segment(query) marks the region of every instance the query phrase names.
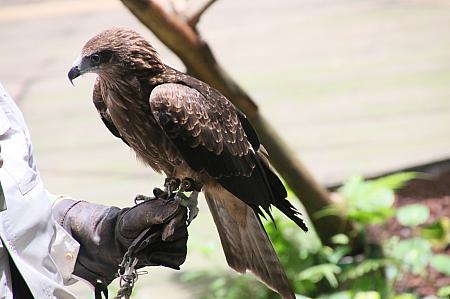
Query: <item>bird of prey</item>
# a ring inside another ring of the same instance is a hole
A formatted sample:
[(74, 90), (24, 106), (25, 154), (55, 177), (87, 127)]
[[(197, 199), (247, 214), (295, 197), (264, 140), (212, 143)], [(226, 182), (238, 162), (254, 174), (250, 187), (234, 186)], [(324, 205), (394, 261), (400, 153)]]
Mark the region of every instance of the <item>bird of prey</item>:
[[(196, 216), (196, 204), (198, 192), (203, 191), (217, 228), (228, 264), (240, 274), (250, 270), (267, 285), (276, 291), (285, 299), (295, 299), (291, 286), (260, 220), (270, 214), (271, 205), (276, 207), (306, 232), (307, 228), (296, 209), (286, 200), (287, 192), (277, 175), (272, 171), (263, 148), (254, 130), (246, 116), (218, 91), (200, 80), (165, 65), (149, 42), (133, 30), (125, 28), (111, 28), (96, 35), (85, 44), (79, 57), (74, 63), (68, 74), (70, 81), (85, 73), (97, 73), (97, 77), (93, 92), (93, 100), (102, 120), (111, 133), (122, 140), (134, 150), (139, 160), (159, 173), (163, 172), (167, 177), (165, 185), (169, 192), (176, 191), (179, 199), (185, 199), (189, 208), (189, 220)], [(184, 196), (184, 191), (193, 191), (190, 197)]]

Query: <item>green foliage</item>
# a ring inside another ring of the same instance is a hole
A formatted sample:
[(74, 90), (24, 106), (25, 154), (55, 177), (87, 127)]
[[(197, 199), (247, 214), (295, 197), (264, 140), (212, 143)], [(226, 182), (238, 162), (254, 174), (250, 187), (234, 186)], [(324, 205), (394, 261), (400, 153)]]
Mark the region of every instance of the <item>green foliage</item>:
[(387, 253), (387, 254), (398, 260), (399, 263), (401, 263), (402, 270), (410, 271), (415, 274), (425, 275), (425, 269), (429, 264), (432, 254), (431, 245), (426, 239), (418, 237), (399, 241), (395, 242), (396, 243), (392, 248), (392, 243)]
[[(318, 299), (381, 299), (384, 297), (381, 297), (380, 293), (379, 293), (375, 291), (341, 291), (343, 292), (338, 292), (331, 294), (319, 296)], [(400, 298), (394, 297), (390, 297), (393, 299), (414, 299), (417, 297), (403, 297), (405, 298), (399, 297)]]
[(397, 173), (393, 174), (383, 177), (377, 179), (370, 182), (378, 185), (383, 188), (387, 188), (392, 190), (396, 190), (402, 187), (409, 181), (415, 178), (421, 177), (425, 177), (426, 176), (422, 174), (417, 172), (400, 172), (402, 173)]
[(446, 287), (442, 287), (438, 290), (437, 295), (442, 298), (449, 298), (450, 296), (450, 286), (444, 286)]
[(371, 291), (367, 292), (358, 292), (354, 297), (354, 299), (379, 299), (381, 298), (379, 293), (375, 291)]
[(318, 299), (351, 299), (352, 297), (352, 292), (348, 291), (343, 291), (345, 292), (336, 292), (331, 294), (327, 294), (319, 296)]
[(374, 273), (376, 271), (381, 269), (389, 263), (389, 261), (385, 259), (367, 259), (351, 267), (348, 267), (341, 276), (341, 281), (345, 282), (350, 280), (353, 281), (364, 276), (365, 275), (370, 273)]
[(344, 186), (339, 189), (339, 193), (344, 197), (346, 206), (344, 208), (349, 219), (362, 224), (369, 224), (380, 223), (393, 214), (392, 206), (394, 201), (394, 194), (393, 190), (375, 182), (364, 182), (362, 177), (358, 176), (355, 176), (350, 178)]
[(239, 275), (222, 270), (215, 273), (207, 271), (198, 271), (188, 272), (180, 276), (181, 282), (191, 285), (195, 285), (198, 293), (200, 294), (196, 298), (207, 299), (225, 299), (248, 298), (262, 298), (273, 299), (277, 298), (275, 293), (265, 287), (251, 276), (245, 275)]
[(313, 283), (317, 283), (323, 279), (326, 279), (330, 285), (335, 289), (338, 285), (337, 274), (341, 273), (341, 268), (334, 264), (329, 263), (327, 264), (322, 264), (310, 267), (304, 270), (298, 274), (298, 279), (306, 281), (309, 281)]
[[(363, 253), (353, 256), (351, 251), (350, 236), (341, 233), (332, 238), (333, 247), (323, 246), (313, 234), (301, 234), (295, 224), (276, 212), (274, 216), (276, 226), (268, 222), (265, 226), (296, 293), (297, 299), (317, 298), (324, 299), (418, 299), (414, 294), (396, 294), (393, 288), (394, 283), (406, 272), (422, 275), (426, 275), (427, 268), (431, 266), (448, 275), (450, 267), (450, 257), (442, 255), (433, 255), (432, 248), (449, 237), (450, 223), (446, 217), (417, 231), (421, 233), (409, 239), (400, 240), (397, 236), (390, 238), (376, 250), (367, 245)], [(344, 202), (338, 207), (333, 207), (321, 212), (321, 216), (343, 211), (355, 225), (357, 233), (364, 234), (367, 225), (387, 223), (394, 216), (401, 225), (410, 228), (424, 224), (429, 218), (428, 207), (418, 204), (404, 206), (396, 210), (393, 205), (395, 197), (394, 191), (412, 178), (417, 177), (418, 173), (401, 173), (370, 181), (366, 181), (357, 176), (351, 178), (338, 190)], [(195, 281), (197, 285), (203, 285), (197, 297), (203, 299), (239, 299), (243, 298), (262, 299), (279, 298), (276, 294), (250, 276), (241, 276), (222, 271), (188, 273), (183, 276), (186, 280)], [(450, 288), (440, 288), (440, 295), (450, 293)]]
[(412, 204), (410, 205), (404, 206), (398, 209), (396, 215), (397, 219), (399, 223), (405, 226), (416, 226), (424, 223), (429, 219), (430, 212), (428, 207), (422, 204)]
[(394, 174), (385, 177), (370, 181), (366, 181), (360, 176), (352, 176), (338, 191), (345, 199), (343, 208), (349, 219), (361, 224), (375, 224), (383, 222), (394, 214), (393, 204), (395, 197), (394, 191), (402, 186), (409, 180), (418, 176), (416, 172), (408, 172), (404, 173)]
[(429, 240), (434, 248), (438, 249), (442, 249), (446, 247), (450, 242), (450, 218), (446, 217), (442, 217), (433, 223), (422, 228), (421, 231), (421, 235), (425, 238)]
[(349, 242), (349, 237), (347, 235), (343, 234), (338, 234), (334, 236), (333, 235), (332, 240), (333, 244), (340, 245), (347, 245)]
[(417, 296), (416, 295), (404, 293), (404, 294), (395, 295), (393, 298), (394, 299), (417, 299)]
[(450, 257), (446, 255), (442, 254), (437, 254), (432, 257), (430, 261), (430, 265), (434, 268), (440, 272), (450, 276)]

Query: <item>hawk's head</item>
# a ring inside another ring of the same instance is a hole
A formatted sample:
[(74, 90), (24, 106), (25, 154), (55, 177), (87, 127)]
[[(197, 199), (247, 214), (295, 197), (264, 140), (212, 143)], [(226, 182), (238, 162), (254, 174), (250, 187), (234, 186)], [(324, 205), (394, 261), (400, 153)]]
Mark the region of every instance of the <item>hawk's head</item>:
[(127, 73), (132, 72), (146, 74), (157, 73), (164, 70), (165, 66), (161, 61), (158, 54), (155, 50), (140, 34), (133, 30), (126, 28), (112, 28), (104, 31), (91, 38), (84, 46), (80, 55), (73, 64), (68, 74), (70, 81), (85, 73), (92, 72), (104, 77), (117, 76), (121, 76)]

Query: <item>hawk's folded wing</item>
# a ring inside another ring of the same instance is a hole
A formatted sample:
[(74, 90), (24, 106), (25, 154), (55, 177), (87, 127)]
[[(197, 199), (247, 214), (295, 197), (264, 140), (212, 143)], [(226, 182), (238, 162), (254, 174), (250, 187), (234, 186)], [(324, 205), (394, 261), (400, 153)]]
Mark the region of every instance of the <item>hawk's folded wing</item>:
[(255, 166), (255, 153), (248, 140), (236, 110), (229, 101), (211, 97), (207, 99), (197, 90), (181, 84), (167, 83), (154, 88), (150, 96), (150, 105), (152, 113), (164, 132), (173, 142), (191, 168), (196, 171), (204, 171), (214, 178), (218, 178), (234, 176), (250, 176)]

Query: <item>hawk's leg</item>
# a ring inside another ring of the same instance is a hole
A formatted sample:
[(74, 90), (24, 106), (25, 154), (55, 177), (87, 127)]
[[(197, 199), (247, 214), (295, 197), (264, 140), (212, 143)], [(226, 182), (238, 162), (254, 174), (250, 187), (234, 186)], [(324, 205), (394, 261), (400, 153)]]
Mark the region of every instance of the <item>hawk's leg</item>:
[(180, 180), (176, 178), (166, 178), (164, 184), (165, 189), (164, 191), (159, 188), (155, 188), (153, 189), (153, 193), (154, 197), (139, 194), (134, 198), (135, 204), (151, 200), (154, 200), (158, 198), (168, 199), (172, 199), (173, 201), (174, 195), (174, 191), (177, 191), (180, 186)]
[[(176, 193), (175, 198), (176, 200), (180, 200), (180, 204), (188, 208), (189, 214), (187, 221), (188, 225), (195, 219), (198, 214), (199, 210), (198, 205), (198, 196), (201, 189), (201, 185), (193, 180), (189, 178), (184, 178), (181, 182), (179, 191)], [(189, 192), (193, 191), (189, 197), (184, 194), (184, 192)]]
[(192, 191), (191, 195), (187, 197), (184, 193), (180, 192), (179, 192), (175, 195), (174, 199), (179, 201), (180, 205), (187, 207), (189, 211), (187, 222), (188, 225), (195, 219), (198, 214), (199, 210), (198, 205), (198, 198), (199, 192), (197, 191)]
[(165, 191), (168, 195), (168, 198), (171, 198), (172, 195), (180, 186), (181, 181), (179, 179), (175, 178), (169, 178), (169, 177), (165, 179), (164, 188), (165, 186)]

